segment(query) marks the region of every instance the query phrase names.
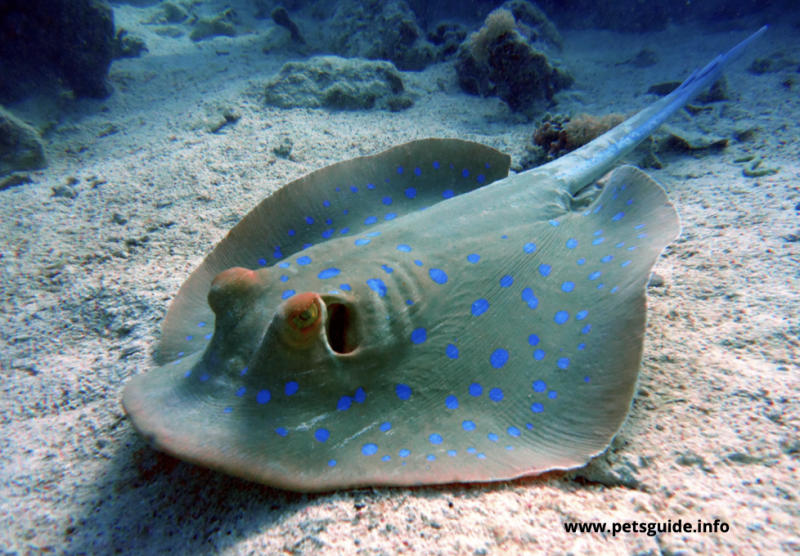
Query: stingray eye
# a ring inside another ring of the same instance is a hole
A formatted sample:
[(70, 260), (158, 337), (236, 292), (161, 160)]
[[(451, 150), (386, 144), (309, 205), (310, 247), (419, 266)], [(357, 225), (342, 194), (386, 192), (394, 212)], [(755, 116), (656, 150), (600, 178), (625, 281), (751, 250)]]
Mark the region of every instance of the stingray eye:
[(317, 294), (306, 292), (294, 296), (285, 302), (283, 312), (285, 320), (288, 324), (290, 329), (305, 336), (305, 335), (318, 328), (322, 317), (321, 300)]
[(319, 318), (320, 314), (320, 309), (315, 298), (305, 310), (298, 310), (293, 313), (290, 318), (291, 325), (297, 330), (302, 331), (307, 329), (315, 324)]

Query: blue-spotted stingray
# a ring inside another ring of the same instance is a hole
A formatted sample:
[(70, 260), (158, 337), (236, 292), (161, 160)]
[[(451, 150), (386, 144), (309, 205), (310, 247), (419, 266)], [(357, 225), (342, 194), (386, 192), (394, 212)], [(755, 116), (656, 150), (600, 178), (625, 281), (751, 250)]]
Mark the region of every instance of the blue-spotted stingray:
[(134, 426), (157, 448), (181, 459), (261, 483), (296, 491), (325, 491), (354, 487), (497, 481), (579, 467), (606, 449), (629, 413), (641, 362), (646, 321), (646, 285), (659, 255), (680, 233), (679, 215), (661, 186), (634, 166), (619, 166), (601, 188), (595, 182), (676, 111), (719, 77), (724, 66), (765, 28), (690, 76), (678, 89), (588, 145), (547, 165), (509, 176), (510, 157), (489, 147), (455, 139), (420, 139), (374, 155), (337, 163), (304, 176), (271, 194), (237, 224), (184, 283), (167, 312), (157, 358), (161, 366), (128, 382), (121, 401)]

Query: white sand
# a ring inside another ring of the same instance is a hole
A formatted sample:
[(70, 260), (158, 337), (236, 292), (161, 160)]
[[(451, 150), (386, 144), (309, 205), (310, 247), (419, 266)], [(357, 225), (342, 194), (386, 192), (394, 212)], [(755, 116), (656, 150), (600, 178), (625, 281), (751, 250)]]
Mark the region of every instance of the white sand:
[[(800, 230), (800, 146), (800, 78), (793, 69), (756, 77), (744, 70), (753, 58), (779, 52), (800, 60), (800, 35), (780, 22), (727, 74), (733, 100), (695, 118), (677, 115), (673, 123), (730, 137), (735, 129), (758, 128), (755, 138), (701, 158), (679, 153), (663, 155), (665, 169), (649, 173), (667, 188), (682, 217), (684, 232), (656, 266), (667, 287), (650, 289), (649, 324), (639, 390), (627, 422), (609, 452), (582, 474), (607, 484), (556, 473), (540, 478), (489, 485), (367, 490), (304, 496), (263, 487), (176, 461), (151, 450), (124, 417), (119, 400), (126, 379), (153, 368), (151, 357), (168, 304), (192, 269), (237, 220), (272, 190), (314, 168), (418, 138), (441, 136), (473, 139), (507, 151), (518, 161), (534, 128), (518, 122), (498, 99), (479, 99), (459, 93), (451, 63), (403, 77), (419, 98), (409, 111), (344, 113), (266, 108), (259, 100), (261, 86), (285, 59), (260, 52), (267, 22), (252, 22), (252, 34), (197, 43), (158, 36), (138, 22), (151, 12), (124, 6), (116, 10), (117, 23), (144, 37), (151, 51), (144, 58), (116, 61), (109, 75), (117, 91), (107, 101), (33, 101), (9, 108), (32, 121), (59, 120), (47, 137), (51, 164), (30, 183), (0, 193), (1, 250), (0, 399), (0, 552), (7, 554), (69, 553), (124, 554), (408, 553), (431, 554), (769, 554), (800, 552), (799, 316), (800, 244), (781, 237)], [(738, 32), (708, 33), (690, 27), (637, 36), (591, 31), (565, 33), (565, 59), (578, 81), (555, 111), (628, 112), (646, 106), (654, 97), (642, 94), (650, 84), (682, 78), (753, 31), (758, 24)], [(563, 523), (575, 521), (622, 522), (722, 520), (731, 527), (728, 533), (608, 534), (565, 534)], [(762, 154), (779, 174), (748, 179), (733, 159), (748, 153)], [(197, 121), (227, 105), (240, 111), (241, 121), (211, 135)], [(631, 58), (645, 45), (656, 49), (662, 61), (647, 70), (614, 63)], [(75, 200), (51, 197), (51, 188), (76, 178)], [(276, 157), (271, 150), (287, 137), (293, 144), (291, 160)], [(789, 90), (780, 83), (794, 74), (797, 84)], [(115, 212), (128, 220), (124, 226), (111, 221)], [(614, 486), (614, 478), (627, 478), (628, 487)], [(98, 138), (112, 124), (119, 132)]]

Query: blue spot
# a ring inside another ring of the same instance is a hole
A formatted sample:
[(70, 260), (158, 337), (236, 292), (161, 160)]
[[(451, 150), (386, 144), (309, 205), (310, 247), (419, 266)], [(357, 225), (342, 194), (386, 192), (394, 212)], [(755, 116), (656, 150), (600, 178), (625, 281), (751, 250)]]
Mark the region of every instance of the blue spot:
[(451, 395), (446, 398), (445, 403), (447, 409), (449, 409), (453, 410), (458, 408), (459, 404), (457, 399), (455, 395)]
[(584, 381), (588, 383), (589, 381), (590, 383), (590, 377), (586, 376), (588, 377), (584, 377)]
[(633, 199), (628, 199), (630, 200), (626, 201), (626, 205), (631, 205), (633, 203)]
[(364, 223), (366, 224), (364, 225), (371, 225), (376, 223), (377, 221), (377, 217), (373, 216), (369, 216), (369, 217), (365, 219)]
[(393, 268), (389, 267), (390, 266), (383, 264), (385, 265), (381, 265), (381, 267), (387, 274), (391, 274), (393, 272)]
[(547, 264), (543, 264), (539, 266), (539, 271), (542, 276), (545, 277), (549, 275), (551, 271), (551, 266)]
[(450, 457), (454, 457), (457, 455), (457, 451), (453, 450), (448, 450), (447, 453)]
[(265, 404), (270, 401), (271, 397), (269, 390), (264, 389), (260, 391), (259, 391), (256, 397), (256, 399), (257, 403), (261, 404)]
[(468, 390), (470, 395), (474, 397), (478, 397), (482, 395), (483, 391), (483, 389), (481, 385), (477, 383), (473, 383), (469, 386)]
[(490, 359), (490, 363), (494, 369), (498, 369), (503, 367), (507, 362), (509, 358), (509, 354), (507, 350), (501, 348), (496, 350), (491, 354)]
[(376, 444), (370, 443), (366, 443), (362, 448), (362, 454), (366, 456), (370, 456), (375, 454), (378, 450), (378, 446)]
[(434, 455), (431, 454), (426, 457), (427, 461), (435, 461), (436, 458), (435, 455)]
[(486, 455), (483, 453), (479, 453), (475, 456), (479, 459), (486, 459)]
[(569, 239), (566, 243), (566, 247), (570, 249), (575, 249), (578, 245), (578, 241), (575, 239)]
[(193, 336), (191, 335), (190, 335), (186, 337), (186, 340), (189, 341), (193, 340)]
[(489, 433), (487, 436), (488, 439), (493, 442), (497, 442), (499, 439), (498, 435), (494, 433)]
[(617, 292), (619, 288), (616, 285), (613, 289), (612, 287), (611, 293), (613, 294)]
[(620, 212), (615, 215), (612, 218), (613, 221), (617, 221), (621, 219), (625, 216), (625, 214), (624, 212)]
[(409, 399), (412, 393), (411, 389), (408, 385), (402, 384), (398, 384), (396, 387), (396, 394), (398, 398), (405, 401)]
[(588, 279), (591, 280), (595, 280), (601, 276), (601, 272), (600, 271), (596, 271), (590, 274), (589, 273)]
[(358, 192), (358, 188), (354, 185), (351, 185), (350, 188), (351, 192), (355, 193)]
[(285, 300), (295, 295), (295, 290), (286, 290), (288, 291), (284, 291), (281, 297)]
[(560, 222), (557, 220), (549, 220), (549, 224), (554, 227), (556, 227), (560, 225)]
[(371, 238), (374, 237), (381, 235), (381, 232), (379, 231), (375, 231), (377, 232), (371, 232), (366, 234), (366, 236)]
[(471, 454), (474, 454), (478, 451), (473, 447), (471, 447), (467, 449), (467, 452)]
[(336, 187), (335, 190), (336, 192), (340, 192), (342, 190), (338, 187)]
[(521, 432), (517, 427), (512, 426), (508, 427), (507, 432), (510, 436), (515, 437), (519, 437), (521, 434)]
[(637, 235), (638, 240), (639, 239), (642, 239), (648, 236), (647, 235), (646, 233), (645, 233), (644, 233)]
[(403, 167), (399, 166), (397, 169), (397, 173), (399, 174), (403, 174)]
[(625, 242), (621, 242), (619, 243), (614, 247), (620, 248), (624, 246), (625, 244)]
[(443, 191), (442, 197), (445, 199), (448, 199), (454, 197), (454, 191), (450, 189)]
[(585, 259), (583, 258), (579, 259), (578, 258), (577, 263), (578, 265), (582, 265), (585, 264)]
[(423, 265), (422, 261), (418, 260), (414, 260), (414, 264), (419, 267), (423, 266)]
[(397, 250), (403, 252), (410, 252), (413, 250), (412, 249), (409, 245), (405, 244), (401, 244), (397, 246)]
[(469, 171), (467, 169), (463, 169), (465, 170), (462, 170), (462, 177), (467, 178), (469, 175)]
[(266, 259), (262, 258), (260, 258), (259, 261), (258, 261), (261, 266), (265, 266), (267, 263)]
[(382, 297), (386, 295), (387, 289), (385, 284), (382, 280), (378, 279), (369, 279), (366, 283), (372, 290), (378, 293), (379, 297)]
[(290, 381), (286, 383), (285, 388), (285, 393), (287, 396), (291, 396), (295, 394), (298, 390), (299, 388), (299, 384), (295, 381)]
[(210, 340), (213, 336), (213, 334), (211, 333), (204, 336), (205, 341), (206, 340)]
[(632, 261), (630, 260), (628, 260), (624, 262), (619, 266), (623, 267), (626, 267), (631, 264)]
[(473, 421), (466, 420), (462, 422), (462, 428), (466, 431), (472, 431), (476, 429), (476, 425)]
[(388, 432), (392, 427), (390, 422), (385, 422), (380, 425), (379, 430), (382, 432)]
[(563, 283), (561, 287), (562, 291), (567, 292), (571, 292), (573, 291), (575, 286), (574, 282), (568, 281), (567, 281)]
[(525, 288), (522, 292), (521, 296), (522, 300), (526, 302), (530, 309), (536, 309), (538, 305), (538, 300), (531, 289), (532, 288)]
[[(325, 207), (330, 207), (331, 204), (329, 200), (325, 200), (324, 199), (323, 204)], [(288, 235), (294, 235), (294, 230), (290, 230), (290, 234)]]
[(538, 360), (542, 360), (545, 356), (546, 354), (543, 349), (538, 349), (534, 351), (533, 355), (534, 359)]
[(588, 324), (580, 331), (584, 334), (588, 334), (592, 329), (592, 325), (590, 324)]
[(486, 312), (490, 306), (488, 301), (485, 299), (478, 299), (472, 304), (471, 311), (474, 316), (479, 316)]
[(323, 428), (316, 430), (314, 434), (315, 439), (319, 441), (320, 442), (325, 442), (329, 439), (330, 435), (330, 433), (327, 429)]
[(644, 224), (639, 224), (635, 226), (635, 227), (633, 228), (637, 230), (640, 229), (644, 227)]
[(600, 263), (607, 263), (611, 261), (614, 257), (610, 255), (603, 256), (600, 261), (602, 262)]
[(206, 323), (204, 322), (200, 322), (196, 325), (201, 328), (206, 326)]
[(433, 167), (436, 169), (439, 169), (440, 167), (440, 163), (438, 161), (434, 161), (433, 163)]
[(340, 230), (340, 234), (345, 234), (349, 233), (350, 230), (349, 227), (346, 227)]
[(354, 244), (357, 246), (361, 246), (369, 244), (371, 241), (371, 239), (365, 238), (360, 238), (356, 240), (355, 240)]
[(304, 250), (313, 246), (313, 244), (311, 243), (307, 243), (303, 245), (302, 250)]
[(556, 399), (557, 397), (557, 392), (555, 391), (552, 391), (548, 392), (548, 398), (552, 399)]
[(510, 287), (513, 283), (513, 277), (509, 275), (507, 275), (500, 279), (500, 286), (504, 288)]
[(446, 355), (451, 359), (458, 359), (459, 357), (459, 351), (457, 347), (456, 346), (452, 344), (448, 344), (446, 348)]
[(535, 252), (537, 248), (536, 244), (529, 242), (530, 243), (526, 243), (523, 247), (524, 252), (527, 254), (531, 254)]
[(355, 402), (360, 404), (364, 402), (366, 398), (366, 394), (363, 388), (359, 387), (356, 391), (355, 393), (354, 400)]
[(563, 311), (559, 311), (555, 314), (554, 321), (555, 323), (561, 325), (565, 323), (566, 323), (569, 318), (569, 313), (566, 311), (561, 310)]
[(410, 306), (414, 304), (413, 300), (409, 299), (407, 301), (406, 299), (406, 303), (409, 307)]
[(340, 270), (336, 268), (330, 268), (322, 271), (318, 274), (318, 279), (328, 279), (340, 275)]
[(290, 263), (288, 262), (283, 262), (278, 265), (281, 268), (288, 268), (290, 265)]
[(544, 409), (544, 407), (541, 403), (537, 402), (531, 405), (531, 411), (534, 413), (542, 413)]
[(352, 400), (349, 396), (342, 396), (337, 403), (337, 411), (344, 411), (350, 408)]
[(533, 382), (533, 390), (536, 392), (541, 393), (546, 391), (547, 387), (545, 382), (541, 380), (537, 380)]
[(329, 459), (328, 466), (330, 467), (334, 467), (337, 465), (337, 461), (333, 459), (331, 459), (330, 461)]
[(289, 280), (289, 276), (285, 275), (283, 275), (280, 277), (280, 281), (285, 283), (286, 282)]
[(477, 182), (481, 184), (483, 184), (485, 181), (485, 177), (483, 174), (479, 174), (477, 177)]
[(507, 239), (508, 237), (507, 235), (503, 235), (502, 234), (501, 239)]
[(570, 363), (570, 359), (565, 357), (563, 357), (558, 359), (557, 364), (557, 365), (560, 369), (564, 370), (568, 369)]
[(331, 237), (335, 231), (334, 229), (329, 229), (325, 231), (321, 234), (321, 236), (322, 238), (327, 239)]
[(310, 264), (312, 262), (311, 258), (307, 256), (304, 256), (297, 259), (297, 263), (302, 266)]
[(382, 203), (387, 206), (392, 204), (392, 198), (388, 196), (387, 196), (382, 199)]
[(427, 339), (427, 333), (425, 328), (418, 328), (413, 330), (411, 334), (411, 339), (412, 343), (417, 344), (424, 343)]
[(416, 189), (412, 187), (406, 189), (404, 193), (407, 198), (412, 199), (416, 197)]
[(600, 236), (604, 233), (603, 232), (602, 230), (599, 230), (593, 233), (593, 234), (595, 237)]
[(273, 258), (278, 259), (283, 257), (283, 254), (279, 251), (277, 251), (273, 253)]
[(410, 455), (410, 451), (407, 449), (401, 449), (398, 453), (399, 456), (404, 458)]
[(275, 431), (279, 436), (283, 437), (287, 436), (288, 432), (288, 430), (287, 429), (283, 427), (278, 427), (280, 428), (275, 429)]
[(588, 311), (586, 310), (580, 310), (576, 315), (576, 320), (582, 320), (588, 316)]
[(526, 423), (526, 428), (529, 430), (533, 430), (533, 425), (530, 423)]
[(490, 400), (491, 400), (495, 402), (499, 402), (503, 400), (504, 399), (504, 395), (502, 390), (498, 388), (494, 388), (490, 390), (489, 395)]
[(431, 279), (438, 284), (444, 284), (448, 281), (448, 277), (446, 273), (439, 269), (430, 269), (429, 274)]
[[(240, 387), (237, 391), (235, 395), (238, 397), (239, 397), (243, 396), (246, 392), (246, 388), (244, 387)], [(184, 375), (187, 376), (189, 375)]]
[(605, 241), (605, 238), (603, 237), (599, 237), (592, 241), (592, 244), (596, 246), (597, 245), (599, 245)]
[(467, 260), (472, 264), (476, 264), (480, 260), (480, 256), (476, 254), (471, 254), (467, 256)]
[(305, 218), (306, 223), (310, 225), (313, 224), (314, 224), (314, 220), (312, 217), (308, 216)]
[(627, 248), (627, 251), (632, 251), (636, 249), (636, 246), (632, 246)]
[(434, 433), (429, 436), (429, 441), (433, 444), (437, 445), (442, 443), (443, 441), (442, 437), (438, 434)]
[(384, 218), (385, 218), (386, 221), (389, 221), (394, 219), (398, 216), (397, 215), (396, 213), (387, 213)]
[(326, 218), (325, 223), (328, 225), (332, 225), (332, 219), (327, 219)]
[(580, 343), (577, 347), (578, 350), (582, 350), (585, 349), (586, 346), (585, 343)]
[(535, 334), (531, 334), (528, 339), (528, 343), (532, 346), (537, 346), (540, 341), (540, 340), (539, 336)]
[(248, 370), (248, 367), (246, 367), (241, 371), (240, 375), (242, 376), (246, 374)]
[(351, 291), (352, 289), (350, 285), (348, 284), (341, 284), (340, 287), (340, 289), (347, 291)]
[(223, 413), (230, 413), (232, 412), (232, 408), (230, 407), (226, 407), (223, 409)]
[(389, 455), (385, 455), (380, 459), (385, 462), (391, 460), (391, 456)]

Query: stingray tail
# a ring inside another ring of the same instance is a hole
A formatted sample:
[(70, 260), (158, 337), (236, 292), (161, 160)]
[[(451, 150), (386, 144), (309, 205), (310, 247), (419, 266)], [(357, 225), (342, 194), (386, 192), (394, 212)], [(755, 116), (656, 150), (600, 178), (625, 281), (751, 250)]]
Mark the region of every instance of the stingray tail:
[[(765, 26), (726, 53), (717, 57), (702, 69), (695, 70), (676, 90), (585, 146), (547, 165), (547, 171), (555, 178), (565, 183), (567, 189), (573, 194), (611, 170), (616, 163), (635, 148), (655, 131), (671, 115), (686, 105), (704, 89), (715, 82), (729, 63), (739, 57), (750, 44), (766, 32), (768, 26)], [(529, 172), (536, 173), (538, 169), (533, 169)]]

